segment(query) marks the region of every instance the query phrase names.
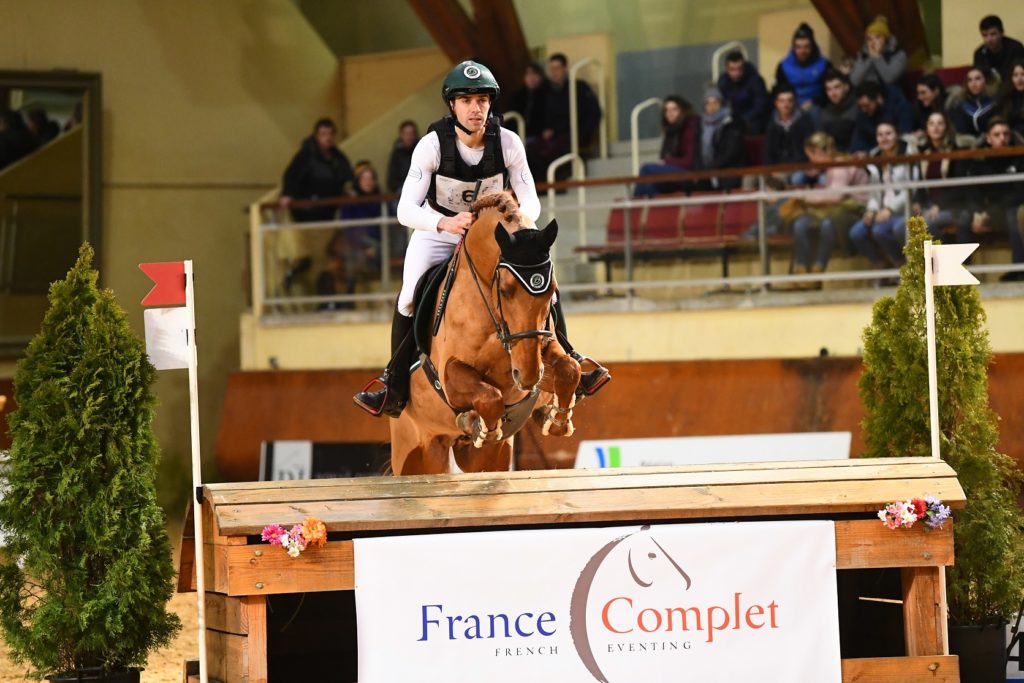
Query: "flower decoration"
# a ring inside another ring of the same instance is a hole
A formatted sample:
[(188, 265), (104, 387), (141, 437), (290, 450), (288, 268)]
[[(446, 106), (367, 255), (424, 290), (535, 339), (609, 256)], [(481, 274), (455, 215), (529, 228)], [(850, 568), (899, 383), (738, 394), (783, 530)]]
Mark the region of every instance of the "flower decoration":
[(296, 557), (310, 546), (323, 547), (327, 540), (327, 530), (325, 524), (317, 518), (308, 517), (300, 524), (296, 524), (289, 531), (277, 524), (271, 524), (264, 527), (261, 534), (262, 540), (283, 548), (289, 556)]
[(927, 496), (923, 498), (916, 498), (890, 503), (877, 512), (878, 517), (889, 529), (910, 528), (918, 521), (922, 522), (928, 530), (941, 528), (946, 520), (951, 517), (951, 509), (943, 504), (936, 496)]

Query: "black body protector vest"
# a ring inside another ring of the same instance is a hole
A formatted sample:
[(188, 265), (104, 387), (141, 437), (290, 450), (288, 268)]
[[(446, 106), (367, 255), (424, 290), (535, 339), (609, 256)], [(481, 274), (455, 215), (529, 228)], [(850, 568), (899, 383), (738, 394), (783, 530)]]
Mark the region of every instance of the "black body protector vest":
[(469, 166), (458, 152), (456, 130), (452, 116), (448, 115), (430, 125), (428, 132), (434, 131), (439, 138), (441, 159), (439, 168), (431, 179), (425, 202), (433, 209), (450, 218), (461, 212), (469, 212), (472, 202), (479, 196), (504, 190), (508, 187), (508, 171), (505, 164), (501, 143), (501, 117), (493, 114), (489, 117), (485, 128), (483, 156), (477, 165)]

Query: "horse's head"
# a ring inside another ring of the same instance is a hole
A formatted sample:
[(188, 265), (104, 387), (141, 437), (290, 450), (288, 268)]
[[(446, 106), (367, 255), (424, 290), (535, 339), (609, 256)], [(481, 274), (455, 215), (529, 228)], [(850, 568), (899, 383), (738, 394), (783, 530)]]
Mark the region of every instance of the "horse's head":
[(531, 333), (546, 330), (551, 301), (555, 288), (553, 265), (550, 256), (550, 249), (556, 238), (558, 230), (557, 221), (552, 221), (544, 229), (522, 228), (510, 233), (500, 222), (496, 223), (494, 235), (500, 250), (496, 274), (500, 311), (514, 340), (511, 346), (512, 376), (517, 388), (529, 390), (539, 383), (543, 373), (541, 354), (542, 343), (548, 337)]

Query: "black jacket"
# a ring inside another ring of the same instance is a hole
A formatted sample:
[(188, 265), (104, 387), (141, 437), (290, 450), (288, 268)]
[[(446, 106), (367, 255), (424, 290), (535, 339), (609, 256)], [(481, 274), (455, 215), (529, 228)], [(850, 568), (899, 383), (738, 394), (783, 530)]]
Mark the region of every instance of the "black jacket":
[[(969, 198), (971, 189), (963, 187), (948, 187), (944, 188), (920, 188), (914, 192), (914, 201), (924, 207), (931, 205), (938, 205), (941, 209), (954, 210), (962, 206), (965, 199)], [(936, 179), (935, 175), (929, 178), (929, 169), (938, 169), (938, 178), (944, 179), (964, 177), (968, 175), (968, 161), (955, 159), (932, 160), (919, 161), (920, 179)], [(935, 149), (928, 140), (917, 152), (923, 154), (935, 153)], [(955, 151), (959, 149), (955, 145), (950, 151)]]
[(402, 144), (401, 140), (396, 140), (389, 159), (387, 174), (387, 187), (390, 192), (395, 193), (399, 193), (402, 188), (410, 167), (415, 144), (411, 147), (407, 147)]
[[(322, 199), (343, 196), (344, 186), (354, 180), (352, 168), (348, 159), (338, 148), (331, 148), (326, 156), (321, 153), (314, 137), (311, 136), (304, 141), (284, 173), (282, 194), (293, 199)], [(337, 207), (326, 206), (292, 210), (293, 219), (299, 222), (329, 220), (333, 219), (337, 211)]]
[(767, 128), (763, 156), (763, 163), (767, 165), (806, 162), (807, 157), (804, 151), (805, 140), (816, 130), (810, 117), (797, 110), (795, 114), (796, 120), (792, 122), (788, 128), (779, 122), (777, 113), (773, 113), (772, 119)]
[(771, 107), (769, 97), (764, 80), (750, 62), (745, 62), (743, 74), (739, 82), (734, 82), (725, 72), (720, 76), (717, 85), (719, 90), (730, 107), (733, 115), (743, 120), (749, 134), (757, 135), (762, 134), (770, 117)]
[[(1024, 185), (1020, 181), (1003, 184), (984, 184), (970, 190), (975, 210), (987, 210), (991, 212), (1012, 207), (1024, 203)], [(974, 177), (989, 175), (1016, 175), (1024, 171), (1024, 158), (1017, 156), (981, 158), (973, 159), (967, 168), (969, 176)], [(984, 144), (977, 149), (989, 149), (988, 144)]]
[[(510, 98), (506, 101), (505, 112), (514, 111), (522, 115), (525, 120), (525, 128), (524, 137), (529, 138), (539, 137), (544, 129), (545, 119), (545, 109), (549, 88), (546, 78), (538, 88), (532, 90), (524, 86), (513, 93)], [(514, 121), (508, 121), (506, 127), (514, 130)]]
[(821, 114), (821, 130), (835, 139), (837, 149), (845, 152), (850, 150), (857, 117), (858, 109), (855, 95), (851, 89), (843, 100), (836, 104), (829, 101), (828, 105), (823, 108)]
[(988, 72), (997, 72), (1005, 83), (1009, 79), (1012, 66), (1015, 61), (1024, 59), (1024, 46), (1021, 42), (1004, 35), (1002, 39), (1003, 49), (998, 53), (993, 53), (983, 44), (974, 51), (973, 66)]
[[(730, 168), (742, 167), (745, 165), (744, 128), (742, 123), (729, 117), (716, 132), (713, 138), (713, 155), (709, 158), (704, 158), (702, 147), (702, 136), (703, 120), (698, 117), (694, 135), (694, 164), (695, 170)], [(736, 177), (721, 180), (718, 186), (723, 189), (739, 187), (742, 179)]]
[[(565, 85), (557, 90), (553, 85), (547, 92), (544, 101), (544, 124), (542, 129), (553, 129), (555, 136), (566, 136), (570, 135), (569, 110), (570, 106), (567, 80)], [(589, 143), (600, 122), (602, 114), (596, 95), (587, 83), (581, 80), (577, 80), (577, 92), (579, 139), (581, 146)]]

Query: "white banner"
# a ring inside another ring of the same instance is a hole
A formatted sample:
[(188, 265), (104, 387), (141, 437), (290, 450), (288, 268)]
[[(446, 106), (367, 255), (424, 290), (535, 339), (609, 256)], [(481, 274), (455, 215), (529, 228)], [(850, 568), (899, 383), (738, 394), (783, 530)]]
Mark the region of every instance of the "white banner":
[(834, 524), (827, 521), (704, 523), (589, 529), (492, 532), (355, 539), (355, 569), (360, 683), (548, 682), (593, 683), (721, 682), (834, 683), (841, 682), (836, 584)]
[(157, 370), (178, 369), (188, 368), (189, 362), (188, 330), (191, 326), (188, 307), (173, 307), (171, 308), (152, 308), (144, 309), (144, 324), (146, 347), (151, 362)]

